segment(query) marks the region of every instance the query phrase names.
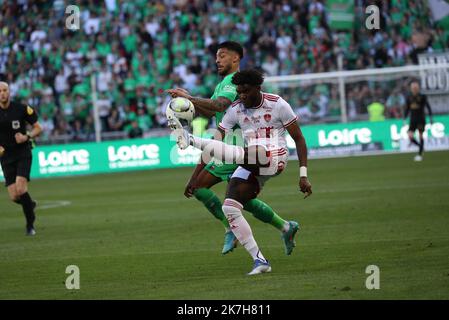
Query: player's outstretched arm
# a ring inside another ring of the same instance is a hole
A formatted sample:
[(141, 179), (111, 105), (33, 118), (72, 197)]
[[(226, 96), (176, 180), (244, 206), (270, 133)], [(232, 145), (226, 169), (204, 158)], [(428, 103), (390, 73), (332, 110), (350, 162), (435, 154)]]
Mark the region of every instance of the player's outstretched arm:
[(307, 175), (307, 148), (305, 140), (301, 130), (296, 121), (290, 125), (286, 129), (294, 141), (296, 145), (297, 155), (299, 160), (300, 172), (300, 177), (299, 184), (300, 190), (304, 193), (306, 198), (312, 194), (312, 186), (308, 180)]

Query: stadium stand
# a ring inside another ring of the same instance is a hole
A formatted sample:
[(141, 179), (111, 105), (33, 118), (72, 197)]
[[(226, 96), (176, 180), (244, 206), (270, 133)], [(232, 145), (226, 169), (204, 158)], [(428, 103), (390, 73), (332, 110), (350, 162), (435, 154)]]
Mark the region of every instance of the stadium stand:
[[(165, 133), (164, 107), (168, 98), (162, 91), (175, 86), (185, 87), (195, 95), (210, 96), (217, 81), (214, 56), (218, 43), (225, 40), (235, 40), (244, 44), (246, 51), (241, 67), (260, 67), (268, 75), (304, 74), (337, 70), (337, 53), (344, 53), (343, 68), (349, 70), (416, 64), (418, 53), (442, 50), (449, 47), (449, 29), (433, 24), (430, 12), (424, 1), (355, 1), (355, 26), (350, 32), (330, 28), (328, 13), (324, 1), (289, 0), (275, 1), (219, 1), (215, 0), (183, 1), (112, 0), (98, 1), (76, 1), (80, 11), (80, 30), (68, 30), (65, 25), (67, 1), (0, 1), (0, 77), (9, 82), (13, 96), (36, 107), (44, 128), (43, 142), (52, 143), (95, 140), (91, 99), (90, 74), (96, 74), (98, 102), (103, 138), (116, 139), (135, 136), (136, 127), (149, 134)], [(355, 120), (358, 115), (368, 115), (367, 106), (374, 102), (385, 103), (386, 117), (401, 117), (403, 83), (393, 89), (388, 86), (373, 88), (366, 84), (349, 87), (347, 94), (349, 118)], [(303, 90), (289, 101), (306, 122), (319, 122), (339, 117), (338, 94), (334, 88), (319, 86), (313, 91)], [(366, 17), (364, 8), (373, 2), (381, 7), (381, 29), (371, 31), (361, 27)]]

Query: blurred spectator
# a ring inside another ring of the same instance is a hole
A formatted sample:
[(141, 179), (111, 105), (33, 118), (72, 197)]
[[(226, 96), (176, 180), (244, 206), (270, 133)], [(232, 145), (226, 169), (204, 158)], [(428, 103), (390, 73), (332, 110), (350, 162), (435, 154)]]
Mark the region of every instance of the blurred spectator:
[(385, 106), (380, 102), (373, 102), (367, 106), (367, 108), (369, 115), (369, 121), (374, 122), (380, 121), (384, 121), (385, 119), (384, 113), (385, 111)]
[(97, 77), (97, 89), (100, 93), (105, 92), (109, 89), (109, 86), (112, 81), (112, 74), (108, 69), (106, 65), (103, 65), (100, 70)]
[(273, 56), (269, 54), (265, 59), (264, 63), (262, 64), (262, 68), (265, 72), (267, 76), (274, 76), (279, 75), (279, 62)]
[(49, 119), (48, 115), (47, 114), (43, 114), (42, 116), (41, 114), (41, 119), (39, 121), (43, 130), (41, 135), (42, 137), (42, 139), (49, 140), (53, 133), (54, 127), (55, 129), (54, 124), (52, 119)]
[(111, 109), (107, 119), (108, 120), (108, 124), (107, 128), (111, 131), (121, 131), (123, 127), (123, 120), (118, 110), (115, 107)]
[(140, 128), (137, 121), (135, 119), (133, 122), (132, 120), (130, 131), (129, 129), (128, 136), (130, 138), (139, 138), (143, 137), (143, 132), (142, 128)]
[(151, 118), (148, 114), (146, 109), (144, 108), (138, 108), (137, 118), (137, 122), (139, 126), (143, 131), (147, 131), (151, 128), (153, 127), (153, 122)]
[(317, 119), (322, 118), (327, 114), (328, 110), (328, 106), (329, 100), (327, 96), (324, 92), (320, 92), (319, 90), (316, 90), (314, 96), (311, 98), (312, 102), (312, 108), (313, 118)]
[(76, 142), (82, 142), (87, 140), (87, 133), (81, 121), (82, 120), (76, 119), (74, 123), (72, 134), (72, 140)]
[(106, 94), (101, 93), (98, 98), (97, 100), (97, 104), (98, 112), (100, 119), (102, 131), (109, 131), (108, 117), (109, 117), (111, 107), (112, 103), (110, 99), (106, 96)]
[(192, 67), (188, 67), (185, 76), (182, 78), (184, 82), (183, 85), (183, 87), (189, 91), (190, 91), (193, 89), (194, 89), (197, 78), (197, 75), (192, 71)]
[(338, 93), (335, 87), (333, 87), (331, 91), (331, 96), (329, 102), (329, 116), (337, 118), (338, 117), (339, 118), (341, 114), (341, 111), (339, 98)]
[[(64, 1), (53, 2), (22, 0), (18, 1), (3, 1), (0, 5), (0, 79), (9, 81), (12, 95), (44, 112), (54, 124), (53, 136), (88, 131), (92, 107), (90, 81), (91, 73), (97, 76), (97, 89), (102, 107), (102, 130), (125, 130), (130, 128), (141, 108), (145, 109), (140, 121), (145, 124), (145, 130), (165, 126), (166, 119), (164, 113), (167, 97), (162, 91), (172, 86), (182, 86), (201, 96), (210, 96), (217, 82), (215, 54), (218, 43), (225, 40), (240, 41), (245, 47), (245, 56), (240, 67), (259, 67), (269, 76), (333, 71), (337, 69), (337, 52), (343, 52), (343, 67), (350, 70), (403, 65), (417, 62), (418, 53), (449, 48), (449, 30), (433, 23), (425, 1), (377, 1), (381, 6), (381, 31), (369, 31), (362, 27), (365, 17), (364, 8), (373, 1), (355, 1), (356, 24), (353, 30), (330, 29), (328, 22), (329, 13), (324, 0), (242, 1), (216, 1), (212, 0), (190, 1), (156, 0), (150, 1), (80, 1), (81, 29), (77, 31), (67, 30), (62, 22), (64, 15)], [(313, 88), (301, 88), (290, 95), (291, 103), (304, 118), (313, 121), (325, 121), (339, 116), (338, 95), (329, 84), (327, 91), (315, 92)], [(363, 82), (347, 87), (347, 111), (349, 120), (368, 113), (367, 106), (373, 102), (373, 89)], [(387, 105), (387, 117), (397, 117), (393, 101), (395, 97), (387, 87), (384, 94), (392, 99)], [(76, 139), (84, 135), (76, 133)]]
[(387, 100), (386, 102), (387, 112), (387, 116), (391, 118), (394, 118), (398, 119), (402, 118), (402, 111), (405, 105), (406, 100), (404, 96), (402, 95), (401, 90), (396, 88), (390, 95)]
[(199, 116), (194, 119), (193, 120), (191, 125), (192, 127), (192, 134), (196, 136), (200, 136), (200, 137), (206, 132), (209, 121), (210, 120), (206, 118), (201, 116)]
[(295, 111), (298, 117), (302, 123), (307, 123), (311, 121), (312, 119), (312, 115), (310, 103), (305, 99), (301, 99), (301, 97), (298, 104), (298, 108), (295, 109)]

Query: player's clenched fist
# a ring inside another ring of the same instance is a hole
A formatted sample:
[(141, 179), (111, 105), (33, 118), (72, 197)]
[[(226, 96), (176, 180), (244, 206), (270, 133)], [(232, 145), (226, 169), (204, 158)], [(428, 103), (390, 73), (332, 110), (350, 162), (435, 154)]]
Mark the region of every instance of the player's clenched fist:
[(0, 157), (2, 157), (5, 151), (4, 147), (0, 146)]
[(300, 190), (305, 194), (305, 197), (303, 198), (306, 198), (312, 194), (312, 186), (310, 182), (308, 181), (307, 177), (301, 177), (299, 183)]

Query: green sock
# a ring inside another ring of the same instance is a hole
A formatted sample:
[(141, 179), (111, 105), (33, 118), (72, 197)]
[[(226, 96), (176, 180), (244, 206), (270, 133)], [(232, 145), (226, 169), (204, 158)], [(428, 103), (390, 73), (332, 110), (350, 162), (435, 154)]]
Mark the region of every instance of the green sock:
[(195, 190), (194, 195), (196, 199), (203, 203), (210, 213), (217, 219), (221, 221), (225, 228), (229, 229), (229, 223), (227, 219), (222, 210), (222, 204), (220, 200), (214, 192), (209, 189), (203, 188)]
[(252, 199), (245, 204), (244, 209), (245, 210), (253, 214), (254, 217), (262, 221), (262, 222), (269, 223), (276, 228), (281, 231), (283, 230), (284, 226), (287, 222), (278, 215), (274, 211), (271, 207), (262, 201), (258, 199)]

